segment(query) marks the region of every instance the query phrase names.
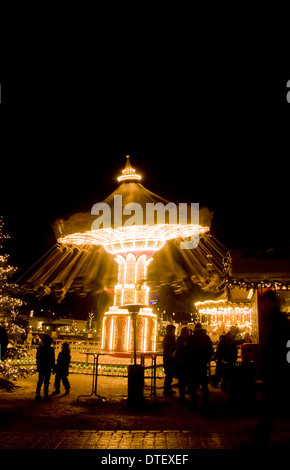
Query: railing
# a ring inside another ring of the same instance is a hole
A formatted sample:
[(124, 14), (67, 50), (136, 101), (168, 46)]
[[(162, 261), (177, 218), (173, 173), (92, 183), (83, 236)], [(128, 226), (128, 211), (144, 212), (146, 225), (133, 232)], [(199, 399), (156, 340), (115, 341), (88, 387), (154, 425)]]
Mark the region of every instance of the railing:
[[(123, 358), (119, 358), (114, 354), (104, 353), (97, 349), (99, 342), (83, 342), (80, 344), (77, 342), (71, 342), (70, 347), (72, 352), (79, 353), (75, 355), (80, 357), (80, 359), (72, 358), (69, 369), (70, 373), (75, 374), (84, 374), (89, 375), (93, 374), (94, 367), (93, 354), (100, 354), (100, 359), (98, 362), (98, 375), (103, 376), (111, 376), (128, 377), (128, 367), (132, 362), (132, 357)], [(32, 353), (28, 350), (23, 348), (13, 348), (14, 353), (0, 362), (2, 371), (6, 370), (8, 366), (21, 369), (19, 368), (27, 367), (32, 372), (36, 372), (36, 349)], [(148, 361), (145, 363), (143, 358), (144, 365), (145, 379), (151, 378), (153, 365)], [(157, 368), (158, 374), (155, 374), (157, 378), (164, 378), (163, 364), (158, 364)], [(56, 356), (61, 348), (62, 341), (56, 341), (54, 345)], [(138, 353), (138, 358), (140, 361), (142, 353)]]
[[(84, 341), (70, 340), (66, 340), (66, 341), (69, 345), (71, 351), (88, 352), (92, 352), (99, 351), (101, 348), (101, 342), (99, 341)], [(62, 340), (55, 340), (53, 344), (54, 347), (56, 352), (61, 350), (61, 347), (64, 341)]]
[[(71, 351), (80, 354), (80, 360), (72, 358), (69, 370), (73, 374), (82, 374), (89, 375), (93, 374), (93, 361), (89, 360), (90, 354), (100, 354), (100, 342), (94, 341), (80, 341), (68, 341)], [(128, 377), (128, 367), (132, 362), (132, 357), (123, 358), (119, 358), (114, 354), (106, 353), (102, 353), (98, 362), (98, 375), (111, 377)], [(152, 394), (156, 394), (156, 379), (164, 379), (163, 359), (158, 363), (157, 357), (162, 358), (164, 354), (160, 351), (155, 352), (137, 353), (138, 360), (144, 367), (144, 378), (151, 381), (150, 386)], [(2, 369), (5, 365), (6, 361), (14, 367), (27, 367), (31, 370), (36, 371), (36, 357), (28, 351), (22, 348), (16, 348), (19, 349), (20, 356), (26, 354), (26, 357), (20, 357), (7, 359), (2, 362)], [(215, 361), (211, 361), (208, 365), (208, 376), (210, 377), (215, 373), (216, 365)], [(61, 347), (63, 341), (57, 339), (54, 343), (56, 357)]]

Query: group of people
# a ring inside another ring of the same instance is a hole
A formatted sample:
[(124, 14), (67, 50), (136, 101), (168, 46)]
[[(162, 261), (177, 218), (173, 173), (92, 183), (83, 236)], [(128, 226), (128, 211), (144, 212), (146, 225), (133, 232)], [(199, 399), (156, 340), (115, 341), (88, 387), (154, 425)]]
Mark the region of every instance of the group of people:
[(36, 357), (38, 376), (35, 399), (40, 401), (41, 397), (40, 394), (42, 385), (44, 385), (44, 400), (49, 400), (49, 386), (51, 374), (55, 374), (54, 390), (53, 394), (59, 394), (61, 381), (65, 389), (65, 395), (69, 394), (70, 386), (69, 379), (68, 381), (69, 366), (71, 358), (69, 345), (67, 342), (63, 342), (61, 351), (59, 352), (56, 363), (55, 360), (55, 351), (52, 345), (53, 340), (49, 335), (43, 334), (42, 343), (37, 350)]
[[(53, 394), (59, 394), (61, 382), (62, 382), (65, 389), (65, 395), (69, 394), (70, 386), (69, 379), (68, 381), (69, 367), (71, 358), (69, 345), (67, 342), (63, 342), (61, 351), (59, 353), (56, 362), (55, 359), (55, 351), (52, 345), (53, 339), (48, 335), (44, 333), (41, 343), (38, 334), (36, 339), (37, 349), (36, 358), (38, 377), (35, 400), (41, 400), (41, 387), (44, 386), (44, 400), (49, 400), (49, 386), (51, 374), (55, 374), (54, 389), (55, 387)], [(9, 341), (6, 329), (0, 324), (0, 361), (4, 358)]]
[(212, 342), (210, 338), (202, 327), (201, 323), (197, 323), (192, 333), (187, 326), (183, 327), (176, 341), (175, 334), (175, 325), (167, 325), (166, 332), (163, 343), (163, 355), (165, 376), (164, 385), (164, 394), (170, 396), (174, 393), (171, 387), (172, 382), (175, 375), (178, 379), (178, 386), (181, 401), (186, 402), (185, 394), (187, 388), (191, 398), (193, 407), (197, 405), (197, 391), (200, 384), (203, 391), (204, 404), (208, 406), (209, 400), (209, 396), (207, 374), (207, 366), (214, 353)]
[(228, 332), (221, 336), (215, 353), (212, 342), (206, 331), (202, 327), (201, 323), (197, 323), (192, 332), (186, 325), (182, 328), (179, 337), (175, 338), (175, 325), (167, 325), (166, 332), (163, 343), (164, 365), (165, 376), (164, 385), (164, 394), (170, 396), (174, 393), (171, 386), (174, 377), (177, 377), (180, 400), (186, 402), (185, 394), (187, 390), (191, 397), (192, 405), (197, 406), (197, 391), (200, 385), (202, 387), (204, 404), (208, 405), (209, 401), (208, 378), (207, 374), (208, 364), (211, 360), (216, 361), (216, 372), (213, 378), (212, 385), (217, 386), (222, 378), (222, 387), (225, 391), (228, 385), (229, 375), (229, 371), (233, 370), (237, 360), (238, 350), (238, 345), (241, 344), (242, 352), (242, 362), (251, 364), (253, 360), (253, 351), (249, 334), (245, 335), (244, 339), (238, 341), (237, 336), (239, 329), (233, 325)]
[[(184, 401), (186, 388), (191, 396), (193, 405), (197, 405), (197, 390), (200, 384), (202, 387), (205, 406), (209, 403), (207, 367), (210, 360), (216, 360), (216, 372), (211, 383), (216, 387), (222, 378), (222, 388), (230, 393), (235, 387), (242, 392), (243, 400), (254, 384), (254, 376), (258, 378), (257, 385), (259, 389), (258, 423), (250, 445), (254, 448), (266, 448), (276, 419), (280, 412), (284, 414), (289, 412), (290, 370), (289, 346), (290, 340), (290, 325), (289, 318), (280, 309), (280, 301), (276, 293), (270, 289), (259, 294), (259, 341), (258, 348), (251, 344), (250, 334), (246, 334), (242, 340), (238, 338), (238, 327), (232, 326), (227, 333), (221, 336), (215, 354), (214, 352), (212, 342), (200, 323), (196, 324), (193, 333), (185, 325), (176, 341), (174, 325), (168, 325), (163, 344), (165, 377), (164, 384), (164, 394), (172, 395), (171, 385), (174, 377), (178, 377), (178, 386), (181, 400)], [(239, 344), (241, 348), (241, 371), (236, 368)], [(244, 383), (237, 380), (238, 372), (242, 372), (241, 376)], [(232, 386), (227, 388), (230, 382)]]

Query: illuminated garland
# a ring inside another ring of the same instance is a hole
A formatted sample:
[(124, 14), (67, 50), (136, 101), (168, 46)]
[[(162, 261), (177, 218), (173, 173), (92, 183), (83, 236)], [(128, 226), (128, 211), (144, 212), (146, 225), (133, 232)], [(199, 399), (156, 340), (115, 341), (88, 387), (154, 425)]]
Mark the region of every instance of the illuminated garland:
[(254, 290), (266, 288), (285, 291), (290, 289), (290, 280), (284, 281), (272, 280), (264, 279), (255, 281), (251, 281), (243, 279), (235, 279), (230, 275), (231, 259), (230, 253), (229, 252), (225, 258), (224, 256), (223, 263), (223, 273), (222, 277), (223, 281), (219, 288), (221, 290), (225, 290), (229, 300), (231, 293), (231, 289), (237, 287), (241, 289), (251, 290), (252, 289)]
[(110, 228), (106, 229), (93, 230), (82, 233), (80, 232), (68, 235), (58, 239), (58, 243), (72, 245), (100, 245), (104, 247), (107, 252), (113, 254), (132, 251), (157, 251), (163, 247), (166, 241), (178, 238), (182, 239), (191, 237), (192, 235), (205, 234), (210, 228), (191, 224), (186, 225), (174, 224), (157, 224), (152, 226), (148, 225), (139, 226), (135, 225), (114, 229)]
[(249, 281), (242, 279), (237, 280), (232, 278), (228, 278), (225, 282), (227, 287), (231, 289), (235, 287), (246, 289), (246, 290), (255, 289), (255, 290), (263, 288), (269, 288), (277, 290), (290, 290), (290, 281), (277, 281), (275, 280), (271, 281), (267, 280), (255, 281), (256, 282)]

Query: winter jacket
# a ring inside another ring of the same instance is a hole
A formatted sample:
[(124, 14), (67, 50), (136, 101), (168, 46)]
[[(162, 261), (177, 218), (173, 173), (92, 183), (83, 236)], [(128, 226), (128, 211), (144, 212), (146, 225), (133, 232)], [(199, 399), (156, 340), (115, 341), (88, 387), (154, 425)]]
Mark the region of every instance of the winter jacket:
[(68, 375), (70, 360), (71, 360), (71, 356), (69, 351), (61, 351), (58, 355), (56, 368), (56, 372), (59, 374)]
[(43, 373), (47, 373), (55, 370), (55, 352), (53, 347), (45, 345), (42, 345), (38, 347), (36, 356), (37, 366), (37, 371)]

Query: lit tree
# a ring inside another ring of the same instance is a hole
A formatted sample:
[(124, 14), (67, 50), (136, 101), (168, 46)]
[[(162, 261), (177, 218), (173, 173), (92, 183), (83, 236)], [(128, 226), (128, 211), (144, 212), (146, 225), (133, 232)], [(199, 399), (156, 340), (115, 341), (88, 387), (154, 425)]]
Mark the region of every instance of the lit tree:
[[(17, 307), (23, 306), (23, 301), (14, 296), (20, 291), (18, 285), (8, 281), (18, 269), (8, 264), (9, 255), (5, 254), (4, 255), (0, 254), (0, 322), (4, 320), (7, 325), (7, 331), (9, 340), (15, 340), (22, 339), (26, 332), (24, 326), (26, 325), (18, 317)], [(13, 384), (7, 379), (11, 378), (15, 380), (20, 376), (24, 377), (28, 374), (33, 374), (34, 372), (33, 366), (26, 366), (17, 367), (11, 361), (20, 357), (26, 354), (25, 352), (17, 348), (11, 348), (7, 350), (5, 357), (0, 359), (0, 374), (4, 376), (0, 380), (0, 387), (9, 390), (13, 390)], [(9, 236), (3, 233), (3, 224), (2, 217), (0, 217), (0, 250), (4, 249), (1, 243), (9, 238)]]
[(75, 320), (73, 320), (71, 326), (71, 333), (75, 334), (76, 335), (78, 330), (77, 323)]
[[(23, 305), (23, 301), (16, 297), (15, 296), (19, 290), (18, 285), (9, 281), (9, 280), (17, 270), (17, 268), (13, 267), (8, 264), (9, 255), (5, 254), (0, 254), (0, 318), (9, 318), (8, 327), (8, 334), (10, 329), (12, 333), (22, 333), (26, 330), (20, 329), (23, 331), (17, 331), (19, 327), (18, 327), (16, 318), (17, 316), (17, 308)], [(9, 236), (3, 233), (3, 224), (2, 217), (0, 217), (0, 250), (4, 249), (1, 243), (9, 238)]]
[(95, 316), (93, 312), (89, 312), (91, 313), (88, 313), (88, 321), (87, 319), (88, 329), (90, 331), (92, 331), (93, 327), (93, 320)]

